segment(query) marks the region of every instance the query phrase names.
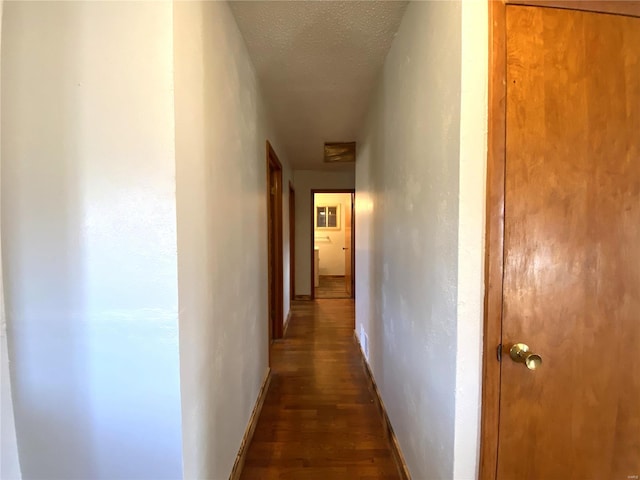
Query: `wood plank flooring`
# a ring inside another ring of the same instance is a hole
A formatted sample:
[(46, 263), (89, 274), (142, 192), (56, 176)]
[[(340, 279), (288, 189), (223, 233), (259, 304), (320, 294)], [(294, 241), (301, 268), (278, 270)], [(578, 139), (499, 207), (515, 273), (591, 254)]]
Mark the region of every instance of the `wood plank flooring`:
[(354, 320), (354, 301), (347, 299), (329, 299), (310, 302), (296, 301), (292, 307), (292, 316), (286, 338), (274, 344), (272, 350), (272, 379), (253, 438), (248, 450), (242, 478), (247, 480), (281, 479), (321, 480), (362, 479), (396, 479), (400, 478), (384, 428), (362, 367), (359, 349), (353, 338)]
[(345, 276), (337, 276), (319, 275), (319, 285), (315, 289), (315, 296), (317, 299), (338, 298), (349, 298), (346, 288), (345, 280)]

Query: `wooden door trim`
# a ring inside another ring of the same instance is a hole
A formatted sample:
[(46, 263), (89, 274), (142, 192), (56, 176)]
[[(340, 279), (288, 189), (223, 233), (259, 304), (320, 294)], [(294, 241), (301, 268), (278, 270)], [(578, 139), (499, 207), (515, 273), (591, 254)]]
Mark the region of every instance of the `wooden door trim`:
[(640, 17), (640, 1), (632, 0), (505, 0), (506, 3), (515, 5), (544, 7), (584, 11), (636, 17)]
[(356, 296), (355, 283), (355, 277), (356, 259), (355, 250), (356, 242), (355, 201), (355, 189), (351, 196), (351, 246), (350, 244), (351, 252), (351, 297), (355, 300)]
[(489, 84), (488, 100), (489, 104), (487, 178), (487, 201), (485, 268), (484, 328), (483, 345), (483, 371), (481, 413), (481, 434), (479, 480), (494, 480), (497, 472), (500, 378), (501, 371), (497, 355), (497, 347), (501, 344), (502, 328), (502, 308), (504, 253), (504, 228), (506, 137), (506, 6), (502, 0), (489, 1)]
[(290, 306), (292, 301), (295, 297), (295, 190), (292, 182), (289, 180), (289, 231), (289, 235), (290, 277)]
[[(267, 207), (268, 229), (274, 224), (275, 230), (273, 236), (275, 243), (275, 257), (271, 263), (276, 271), (271, 272), (268, 267), (268, 316), (272, 322), (271, 328), (272, 334), (272, 340), (282, 338), (283, 332), (284, 311), (283, 300), (283, 238), (282, 227), (283, 223), (282, 216), (282, 165), (275, 151), (267, 139), (266, 145), (267, 191)], [(271, 211), (269, 207), (271, 200), (271, 188), (270, 179), (272, 170), (276, 177), (276, 190), (273, 196), (275, 200), (275, 218), (272, 218)], [(271, 305), (272, 292), (271, 291), (271, 274), (274, 278), (275, 298), (275, 306)], [(271, 236), (268, 231), (268, 255), (271, 256), (273, 250), (273, 246), (271, 242)], [(275, 312), (275, 316), (272, 319), (271, 314), (272, 307)]]
[[(315, 261), (314, 263), (315, 233), (315, 193), (349, 193), (353, 194), (353, 198), (355, 198), (355, 189), (311, 189), (311, 200), (310, 205), (311, 219), (310, 230), (311, 236), (310, 241), (311, 281), (310, 296), (311, 300), (315, 300)], [(355, 253), (352, 249), (352, 269), (353, 283), (355, 286)], [(352, 230), (352, 244), (355, 245), (355, 210), (354, 208), (352, 219), (354, 227)], [(352, 298), (355, 298), (355, 292), (352, 290)]]
[(559, 8), (640, 17), (640, 1), (534, 0), (489, 0), (489, 49), (488, 136), (485, 277), (483, 361), (480, 438), (479, 480), (496, 480), (497, 473), (501, 370), (497, 355), (499, 346), (502, 342), (502, 319), (504, 256), (505, 169), (506, 163), (506, 59), (507, 52), (506, 33), (506, 4)]

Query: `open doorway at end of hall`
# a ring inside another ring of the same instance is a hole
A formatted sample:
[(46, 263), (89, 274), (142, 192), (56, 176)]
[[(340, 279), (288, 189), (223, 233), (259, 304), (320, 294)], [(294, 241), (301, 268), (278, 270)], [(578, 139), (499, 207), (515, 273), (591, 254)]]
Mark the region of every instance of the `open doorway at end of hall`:
[(354, 247), (355, 243), (354, 190), (312, 190), (313, 219), (312, 228), (312, 298), (318, 299), (335, 298), (354, 298), (354, 276), (355, 268)]

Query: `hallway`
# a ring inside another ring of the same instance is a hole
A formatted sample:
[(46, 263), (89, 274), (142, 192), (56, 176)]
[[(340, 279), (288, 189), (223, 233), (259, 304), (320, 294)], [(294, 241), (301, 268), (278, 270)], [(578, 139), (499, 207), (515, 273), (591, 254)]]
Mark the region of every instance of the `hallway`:
[(248, 451), (242, 478), (248, 479), (395, 479), (400, 478), (389, 443), (385, 435), (382, 420), (362, 366), (361, 354), (353, 336), (354, 322), (354, 301), (345, 299), (294, 302), (292, 308), (293, 316), (284, 340), (274, 344), (272, 351), (272, 379), (254, 435)]
[[(482, 367), (489, 60), (489, 2), (330, 1), (21, 2), (0, 0), (2, 177), (0, 347), (2, 448), (0, 454), (0, 479), (65, 478), (131, 480), (234, 479), (245, 464), (245, 478), (372, 478), (471, 479), (477, 476)], [(317, 245), (337, 247), (333, 258), (323, 253), (315, 268), (316, 193), (348, 193), (352, 202), (325, 204), (325, 228)], [(295, 298), (317, 298), (324, 288), (334, 298), (298, 303)], [(331, 276), (316, 290), (315, 273)], [(368, 353), (365, 368), (358, 341)], [(269, 338), (279, 338), (270, 352)]]
[(344, 276), (319, 275), (319, 285), (315, 289), (315, 299), (342, 299), (351, 298), (346, 288)]

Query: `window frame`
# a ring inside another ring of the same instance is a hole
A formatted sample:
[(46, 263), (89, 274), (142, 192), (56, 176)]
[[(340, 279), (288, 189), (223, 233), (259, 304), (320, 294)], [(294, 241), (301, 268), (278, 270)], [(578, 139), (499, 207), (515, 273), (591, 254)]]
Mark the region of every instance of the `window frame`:
[[(314, 225), (317, 230), (341, 230), (340, 219), (340, 204), (317, 204), (315, 206)], [(328, 213), (330, 208), (335, 208), (336, 226), (328, 226), (328, 220), (329, 216)], [(324, 210), (325, 214), (325, 226), (319, 226), (319, 219), (321, 210)]]

